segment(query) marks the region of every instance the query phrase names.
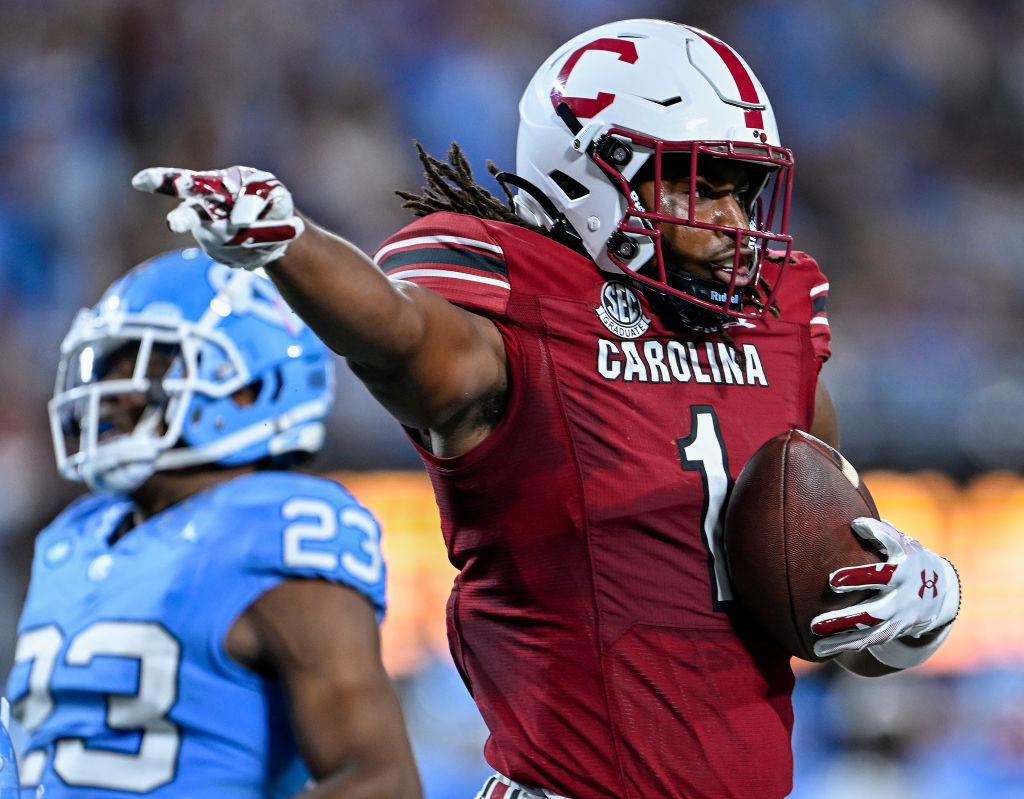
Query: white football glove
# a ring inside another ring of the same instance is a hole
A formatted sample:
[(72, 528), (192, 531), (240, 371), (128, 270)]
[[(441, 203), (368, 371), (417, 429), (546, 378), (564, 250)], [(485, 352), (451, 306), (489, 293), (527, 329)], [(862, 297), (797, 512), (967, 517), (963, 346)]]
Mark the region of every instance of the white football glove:
[(288, 245), (305, 230), (304, 222), (295, 214), (291, 192), (271, 173), (244, 166), (234, 166), (227, 169), (198, 172), (189, 170), (159, 167), (141, 170), (132, 179), (133, 187), (142, 191), (170, 195), (183, 201), (167, 215), (168, 228), (177, 233), (191, 232), (202, 249), (212, 258), (227, 265), (251, 270), (259, 268), (283, 255)]
[[(922, 662), (936, 649), (948, 633), (950, 624), (958, 613), (960, 601), (960, 583), (956, 571), (950, 562), (924, 547), (921, 543), (897, 530), (889, 522), (861, 516), (852, 522), (851, 527), (856, 534), (876, 547), (887, 558), (883, 563), (842, 568), (830, 574), (829, 585), (837, 593), (874, 589), (878, 592), (859, 604), (818, 615), (811, 622), (812, 632), (823, 637), (814, 643), (814, 653), (820, 657), (827, 657), (843, 652), (867, 649), (881, 662), (895, 668), (906, 668)], [(941, 634), (928, 646), (910, 646), (898, 639), (905, 637), (916, 638), (942, 628)]]

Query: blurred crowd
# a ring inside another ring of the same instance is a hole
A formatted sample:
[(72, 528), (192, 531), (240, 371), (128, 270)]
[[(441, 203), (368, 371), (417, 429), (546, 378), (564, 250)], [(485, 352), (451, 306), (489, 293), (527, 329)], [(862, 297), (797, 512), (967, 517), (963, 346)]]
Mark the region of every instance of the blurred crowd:
[[(860, 468), (938, 469), (960, 480), (991, 469), (1019, 470), (1024, 452), (1024, 315), (1017, 311), (1024, 296), (1024, 148), (1015, 146), (1024, 124), (1024, 2), (1017, 0), (742, 0), (721, 2), (573, 0), (174, 0), (0, 0), (0, 386), (0, 671), (6, 671), (34, 534), (79, 488), (61, 483), (54, 471), (46, 411), (60, 341), (76, 308), (93, 303), (109, 281), (151, 254), (187, 244), (167, 231), (161, 219), (171, 204), (132, 192), (129, 177), (143, 166), (219, 167), (242, 162), (269, 169), (286, 181), (303, 211), (369, 250), (411, 218), (392, 189), (417, 190), (422, 183), (413, 140), (439, 156), (457, 139), (487, 186), (486, 160), (513, 169), (518, 97), (533, 71), (555, 46), (588, 27), (625, 15), (670, 18), (704, 28), (733, 44), (752, 66), (771, 96), (784, 143), (796, 152), (795, 204), (791, 224), (799, 248), (813, 253), (830, 277), (834, 358), (825, 375), (839, 410), (844, 452)], [(1024, 796), (1024, 689), (1020, 673), (899, 678), (910, 697), (822, 670), (803, 680), (798, 695), (798, 797)], [(443, 658), (404, 685), (431, 799), (471, 796), (482, 779), (479, 720)], [(418, 468), (418, 461), (398, 428), (342, 367), (324, 469)]]

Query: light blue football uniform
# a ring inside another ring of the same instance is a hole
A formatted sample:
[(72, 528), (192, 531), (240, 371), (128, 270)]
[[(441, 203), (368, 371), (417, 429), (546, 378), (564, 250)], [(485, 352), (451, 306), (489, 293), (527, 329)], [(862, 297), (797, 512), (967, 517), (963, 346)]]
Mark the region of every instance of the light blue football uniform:
[(20, 622), (15, 664), (6, 687), (15, 713), (29, 733), (29, 746), (20, 768), (24, 799), (40, 784), (47, 799), (138, 795), (200, 799), (248, 799), (291, 796), (310, 779), (299, 757), (277, 684), (242, 668), (225, 653), (224, 639), (233, 622), (256, 598), (287, 578), (320, 578), (350, 586), (368, 598), (382, 619), (385, 606), (385, 567), (381, 556), (379, 524), (341, 486), (325, 479), (284, 472), (263, 472), (241, 477), (194, 496), (152, 518), (110, 546), (108, 538), (134, 506), (125, 498), (86, 496), (71, 504), (37, 539), (30, 587)]

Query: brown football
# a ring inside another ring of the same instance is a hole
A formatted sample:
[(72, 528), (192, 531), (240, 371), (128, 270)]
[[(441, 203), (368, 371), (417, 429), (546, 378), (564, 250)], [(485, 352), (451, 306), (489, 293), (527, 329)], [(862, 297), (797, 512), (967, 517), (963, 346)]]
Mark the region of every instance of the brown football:
[(724, 521), (724, 547), (734, 594), (751, 618), (776, 644), (800, 659), (815, 662), (826, 660), (813, 654), (814, 635), (810, 629), (811, 619), (821, 613), (855, 604), (869, 597), (870, 590), (838, 594), (828, 587), (829, 574), (838, 568), (880, 562), (881, 555), (852, 531), (849, 522), (860, 516), (879, 517), (873, 498), (852, 465), (835, 449), (809, 434), (793, 429), (774, 437), (760, 447), (742, 469), (731, 492)]

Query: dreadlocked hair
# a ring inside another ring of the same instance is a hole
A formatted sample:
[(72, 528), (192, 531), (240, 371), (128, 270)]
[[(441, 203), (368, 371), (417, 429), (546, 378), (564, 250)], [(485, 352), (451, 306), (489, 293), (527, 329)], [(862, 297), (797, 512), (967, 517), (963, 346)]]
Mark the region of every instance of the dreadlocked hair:
[[(766, 311), (771, 314), (774, 318), (779, 318), (780, 314), (778, 307), (774, 301), (766, 309), (764, 304), (754, 296), (750, 296), (749, 301), (757, 310)], [(766, 297), (770, 296), (772, 292), (772, 287), (763, 277), (759, 277), (757, 283), (758, 287), (763, 291)]]
[[(419, 142), (415, 142), (420, 162), (423, 166), (426, 185), (420, 195), (398, 190), (394, 192), (405, 201), (402, 207), (410, 210), (417, 216), (443, 211), (472, 215), (480, 218), (513, 224), (539, 231), (538, 227), (527, 223), (512, 210), (512, 192), (502, 183), (508, 205), (504, 204), (486, 189), (476, 183), (469, 163), (459, 145), (453, 141), (449, 150), (447, 163), (428, 154)], [(490, 174), (496, 176), (502, 171), (489, 159), (486, 166)]]

